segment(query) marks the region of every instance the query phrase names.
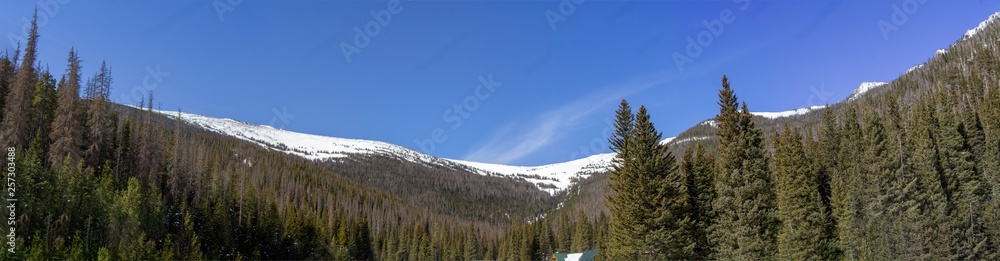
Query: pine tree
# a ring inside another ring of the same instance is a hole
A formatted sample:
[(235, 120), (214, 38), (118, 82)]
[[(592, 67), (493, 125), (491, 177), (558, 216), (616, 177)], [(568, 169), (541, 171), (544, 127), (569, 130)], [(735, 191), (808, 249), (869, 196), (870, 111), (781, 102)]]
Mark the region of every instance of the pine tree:
[(109, 98), (112, 81), (111, 71), (107, 66), (105, 62), (102, 62), (101, 68), (88, 84), (87, 91), (87, 99), (89, 100), (87, 124), (88, 128), (87, 134), (88, 140), (85, 153), (88, 163), (92, 165), (99, 165), (104, 159), (111, 157), (112, 138), (116, 120), (115, 115), (110, 109), (110, 103)]
[(585, 214), (581, 209), (577, 215), (572, 243), (570, 250), (572, 252), (580, 252), (587, 251), (592, 249), (592, 242), (593, 238), (591, 226)]
[(712, 207), (712, 203), (715, 197), (714, 182), (714, 157), (704, 149), (700, 142), (693, 147), (689, 147), (685, 152), (683, 158), (683, 171), (688, 190), (688, 195), (689, 205), (691, 206), (692, 230), (691, 234), (695, 242), (695, 246), (691, 259), (698, 260), (704, 260), (709, 258), (712, 253), (712, 243), (709, 239), (710, 234), (710, 230), (714, 223), (715, 216)]
[[(3, 117), (3, 110), (5, 102), (6, 97), (9, 92), (14, 79), (15, 72), (15, 68), (16, 64), (11, 59), (8, 53), (4, 52), (6, 53), (0, 58), (0, 121)], [(16, 56), (14, 59), (17, 60)]]
[(559, 215), (559, 228), (557, 244), (557, 252), (566, 252), (571, 251), (573, 237), (575, 232), (573, 230), (575, 226), (571, 223), (568, 211), (562, 211)]
[(898, 165), (898, 154), (893, 151), (882, 119), (876, 112), (870, 112), (862, 117), (865, 124), (862, 131), (863, 135), (863, 141), (860, 174), (865, 183), (862, 190), (862, 211), (864, 215), (861, 227), (865, 244), (862, 248), (861, 259), (895, 259), (894, 253), (895, 243), (892, 239), (892, 225), (894, 216), (887, 211), (896, 201), (899, 190), (895, 189)]
[(464, 247), (464, 254), (462, 257), (463, 260), (476, 260), (483, 259), (479, 248), (481, 248), (478, 235), (480, 235), (479, 231), (473, 225), (468, 228), (465, 234)]
[(720, 111), (715, 120), (718, 125), (717, 134), (720, 138), (717, 153), (716, 170), (717, 176), (715, 188), (717, 196), (713, 204), (717, 217), (716, 224), (712, 231), (712, 237), (716, 245), (715, 258), (723, 260), (773, 260), (777, 251), (776, 236), (778, 222), (774, 216), (775, 209), (774, 194), (768, 166), (768, 160), (761, 131), (752, 122), (752, 116), (744, 103), (741, 110), (737, 110), (738, 101), (731, 88), (728, 79), (723, 75), (719, 99)]
[(637, 175), (632, 168), (633, 154), (630, 143), (631, 133), (635, 127), (635, 117), (629, 104), (624, 99), (617, 110), (614, 124), (615, 132), (609, 139), (612, 151), (617, 152), (611, 172), (609, 185), (615, 193), (607, 197), (608, 208), (612, 214), (609, 222), (610, 236), (608, 243), (608, 255), (613, 257), (637, 259), (638, 237), (647, 232), (642, 228), (637, 228), (637, 224), (644, 218), (639, 205), (645, 201), (642, 195), (636, 195)]
[(0, 142), (9, 146), (21, 148), (27, 147), (31, 139), (34, 124), (30, 123), (31, 117), (31, 104), (37, 80), (37, 72), (34, 66), (37, 54), (37, 41), (38, 37), (37, 14), (37, 9), (32, 20), (28, 37), (28, 41), (25, 50), (24, 57), (16, 74), (15, 79), (4, 101), (3, 114), (4, 117), (0, 123)]
[(49, 137), (53, 142), (50, 148), (48, 157), (48, 161), (51, 166), (57, 166), (63, 158), (68, 156), (71, 160), (75, 161), (82, 158), (83, 136), (83, 121), (78, 108), (79, 103), (78, 99), (80, 76), (80, 67), (78, 55), (76, 51), (71, 49), (68, 60), (68, 69), (67, 67), (68, 78), (64, 85), (59, 86), (58, 95), (58, 105), (56, 112), (55, 120)]
[[(629, 105), (623, 101), (617, 113), (616, 132), (610, 139), (613, 149), (618, 152), (612, 172), (610, 187), (617, 193), (609, 199), (609, 208), (612, 212), (611, 227), (610, 256), (618, 258), (669, 259), (688, 259), (694, 247), (694, 243), (690, 233), (691, 222), (683, 177), (679, 172), (674, 156), (668, 150), (668, 146), (661, 144), (662, 134), (656, 131), (644, 106), (641, 107), (635, 116), (626, 116), (631, 113)], [(628, 133), (628, 137), (618, 136)]]
[(981, 259), (990, 248), (988, 239), (985, 235), (982, 222), (982, 205), (985, 201), (986, 189), (976, 170), (972, 149), (967, 141), (968, 131), (965, 124), (961, 122), (953, 106), (946, 106), (939, 113), (940, 123), (938, 145), (940, 161), (942, 163), (944, 191), (948, 199), (947, 210), (949, 217), (946, 221), (945, 229), (949, 232), (948, 238), (951, 257), (962, 259)]
[(913, 176), (907, 184), (905, 190), (908, 197), (902, 202), (907, 209), (906, 216), (908, 223), (907, 232), (919, 235), (918, 239), (908, 244), (906, 251), (909, 255), (924, 259), (944, 259), (949, 255), (945, 252), (948, 250), (946, 238), (942, 236), (941, 222), (946, 218), (946, 205), (947, 199), (942, 185), (941, 166), (938, 155), (938, 149), (935, 142), (938, 125), (933, 106), (930, 102), (923, 102), (918, 105), (913, 117), (914, 125), (913, 134), (908, 136), (913, 147), (913, 158), (912, 162)]
[(777, 257), (787, 260), (822, 260), (824, 252), (824, 231), (825, 211), (823, 207), (816, 182), (814, 170), (809, 164), (802, 143), (802, 137), (797, 130), (791, 129), (785, 123), (781, 134), (774, 135), (774, 172), (777, 209), (777, 215), (783, 224), (780, 228), (777, 236), (779, 253)]
[[(816, 135), (811, 133), (805, 136), (804, 149), (812, 171), (815, 175), (816, 191), (818, 192), (822, 206), (822, 217), (823, 231), (822, 238), (823, 260), (835, 260), (840, 259), (841, 253), (837, 247), (836, 226), (832, 214), (832, 206), (830, 200), (830, 177), (832, 170), (829, 156), (829, 152), (825, 150), (824, 143), (812, 137), (822, 136), (822, 131), (826, 131), (826, 127), (820, 125), (821, 132)], [(828, 116), (833, 116), (828, 111), (824, 111), (824, 120)]]
[(844, 251), (846, 259), (856, 259), (861, 258), (861, 246), (864, 241), (862, 237), (861, 224), (863, 220), (861, 216), (863, 212), (861, 207), (862, 203), (861, 197), (863, 185), (863, 181), (860, 176), (861, 171), (860, 166), (862, 142), (863, 137), (857, 119), (857, 110), (851, 106), (842, 120), (842, 127), (837, 128), (836, 140), (837, 138), (836, 171), (831, 177), (831, 204), (834, 210), (834, 216), (838, 225), (837, 230), (840, 249)]
[(33, 132), (38, 134), (33, 136), (32, 142), (39, 142), (42, 144), (50, 144), (51, 142), (47, 134), (50, 133), (55, 115), (55, 111), (57, 107), (57, 93), (56, 89), (57, 83), (47, 69), (41, 73), (39, 80), (37, 81), (32, 102), (32, 120), (36, 125)]
[(183, 259), (190, 260), (204, 259), (204, 254), (201, 249), (201, 243), (198, 235), (195, 231), (195, 223), (193, 217), (190, 213), (185, 213), (183, 223), (183, 239), (185, 244), (180, 245), (183, 255), (184, 253)]

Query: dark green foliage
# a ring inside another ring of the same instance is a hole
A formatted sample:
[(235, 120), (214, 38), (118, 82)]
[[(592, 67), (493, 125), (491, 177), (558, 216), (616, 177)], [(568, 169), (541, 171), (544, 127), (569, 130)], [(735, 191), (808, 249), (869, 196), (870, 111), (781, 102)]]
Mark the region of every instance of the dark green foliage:
[(728, 79), (724, 76), (719, 96), (720, 113), (716, 117), (719, 128), (716, 133), (720, 138), (717, 152), (715, 189), (717, 196), (713, 204), (717, 217), (715, 225), (712, 230), (712, 240), (716, 245), (715, 258), (726, 260), (763, 260), (774, 259), (777, 252), (776, 236), (779, 223), (775, 216), (775, 196), (768, 166), (768, 157), (761, 132), (751, 120), (752, 116), (744, 102), (742, 110), (737, 110), (738, 101), (729, 85)]
[(774, 154), (773, 168), (775, 180), (777, 215), (782, 222), (778, 234), (778, 257), (787, 260), (823, 260), (826, 242), (824, 237), (827, 219), (818, 188), (816, 171), (810, 165), (802, 144), (802, 137), (797, 130), (789, 129), (786, 124), (782, 133), (774, 136)]
[[(638, 112), (633, 116), (624, 116), (631, 113), (629, 105), (623, 100), (617, 113), (616, 134), (609, 139), (613, 149), (618, 152), (611, 174), (611, 188), (617, 193), (607, 199), (612, 216), (610, 223), (611, 236), (608, 246), (608, 255), (614, 258), (636, 259), (689, 259), (695, 243), (690, 234), (692, 222), (690, 215), (685, 182), (677, 166), (675, 157), (668, 151), (668, 146), (661, 144), (662, 134), (656, 131), (645, 108), (641, 106)], [(617, 136), (627, 134), (628, 137)]]
[(715, 213), (712, 206), (715, 196), (714, 179), (715, 175), (714, 170), (715, 158), (699, 143), (694, 147), (684, 151), (682, 167), (688, 191), (688, 199), (691, 207), (692, 229), (691, 234), (695, 242), (695, 246), (691, 258), (695, 260), (704, 260), (710, 258), (714, 249), (710, 239), (711, 231), (715, 221)]
[(568, 252), (581, 252), (588, 251), (593, 249), (593, 229), (591, 224), (584, 213), (581, 210), (577, 215), (576, 225), (575, 225), (571, 248)]

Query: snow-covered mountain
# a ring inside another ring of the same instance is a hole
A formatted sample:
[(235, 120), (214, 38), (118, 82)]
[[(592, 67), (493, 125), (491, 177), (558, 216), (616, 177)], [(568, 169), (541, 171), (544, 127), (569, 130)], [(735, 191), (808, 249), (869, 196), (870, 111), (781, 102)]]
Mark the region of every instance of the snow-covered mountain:
[[(346, 157), (358, 155), (378, 155), (430, 166), (440, 166), (483, 175), (507, 177), (525, 180), (534, 184), (541, 190), (554, 194), (567, 188), (578, 179), (583, 179), (595, 173), (606, 171), (610, 166), (615, 153), (598, 154), (576, 160), (539, 166), (515, 166), (459, 160), (436, 157), (397, 145), (379, 141), (331, 137), (301, 133), (278, 129), (265, 125), (256, 125), (229, 119), (211, 117), (195, 114), (153, 110), (156, 112), (172, 118), (178, 117), (185, 122), (214, 132), (252, 142), (266, 148), (283, 152), (310, 160), (327, 161), (336, 161)], [(666, 138), (663, 143), (670, 142), (673, 138)]]

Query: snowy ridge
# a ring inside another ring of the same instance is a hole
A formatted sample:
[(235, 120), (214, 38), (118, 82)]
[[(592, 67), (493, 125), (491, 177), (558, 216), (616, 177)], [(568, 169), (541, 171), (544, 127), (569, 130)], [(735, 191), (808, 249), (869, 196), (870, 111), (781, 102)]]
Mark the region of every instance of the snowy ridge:
[[(586, 178), (592, 174), (607, 171), (616, 153), (598, 154), (566, 162), (537, 166), (514, 166), (441, 158), (419, 152), (397, 145), (379, 141), (330, 137), (300, 133), (278, 129), (265, 125), (256, 125), (229, 119), (211, 117), (188, 113), (180, 113), (180, 119), (187, 123), (221, 134), (252, 142), (266, 148), (312, 160), (327, 161), (357, 155), (379, 155), (431, 166), (441, 166), (458, 170), (463, 170), (482, 175), (499, 176), (525, 180), (534, 184), (541, 190), (553, 194), (566, 189), (578, 179)], [(172, 118), (177, 118), (178, 112), (153, 110), (156, 112)], [(674, 139), (670, 137), (660, 143), (666, 143)], [(245, 160), (247, 165), (253, 164)]]
[(964, 38), (970, 38), (977, 34), (979, 32), (983, 30), (992, 23), (999, 18), (1000, 18), (1000, 12), (999, 12), (992, 14), (988, 19), (982, 22), (976, 27), (972, 29), (968, 30), (964, 36)]

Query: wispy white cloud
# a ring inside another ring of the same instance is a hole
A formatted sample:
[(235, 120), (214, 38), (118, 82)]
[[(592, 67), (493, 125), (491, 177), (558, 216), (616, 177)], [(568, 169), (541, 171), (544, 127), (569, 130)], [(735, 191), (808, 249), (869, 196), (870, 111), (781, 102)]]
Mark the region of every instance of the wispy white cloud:
[(646, 78), (609, 86), (562, 106), (543, 113), (532, 119), (518, 119), (507, 124), (495, 131), (489, 139), (476, 145), (464, 156), (464, 160), (504, 164), (509, 164), (529, 156), (557, 141), (565, 129), (571, 128), (581, 123), (581, 121), (601, 109), (607, 107), (601, 105), (616, 104), (627, 95), (667, 82), (669, 78), (659, 77), (651, 79)]

